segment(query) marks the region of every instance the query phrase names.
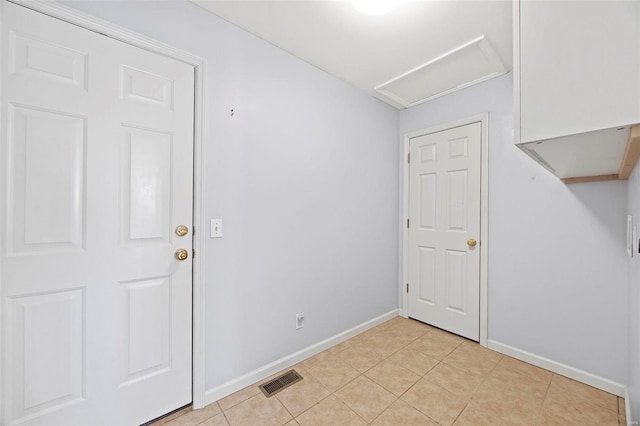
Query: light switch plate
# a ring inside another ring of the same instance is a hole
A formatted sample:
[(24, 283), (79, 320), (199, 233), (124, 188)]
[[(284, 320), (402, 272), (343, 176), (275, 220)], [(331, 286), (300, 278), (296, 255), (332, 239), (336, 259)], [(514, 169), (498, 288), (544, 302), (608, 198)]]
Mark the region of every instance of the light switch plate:
[(222, 223), (222, 219), (211, 219), (210, 224), (211, 222), (210, 233), (210, 238), (222, 238), (223, 236)]

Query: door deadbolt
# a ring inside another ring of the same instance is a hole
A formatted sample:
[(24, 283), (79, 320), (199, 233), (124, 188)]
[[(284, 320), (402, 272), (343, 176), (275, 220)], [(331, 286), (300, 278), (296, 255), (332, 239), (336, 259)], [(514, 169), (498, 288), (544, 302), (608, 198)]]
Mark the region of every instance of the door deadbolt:
[(187, 226), (183, 225), (180, 225), (176, 227), (175, 232), (177, 236), (182, 237), (187, 235), (189, 231)]

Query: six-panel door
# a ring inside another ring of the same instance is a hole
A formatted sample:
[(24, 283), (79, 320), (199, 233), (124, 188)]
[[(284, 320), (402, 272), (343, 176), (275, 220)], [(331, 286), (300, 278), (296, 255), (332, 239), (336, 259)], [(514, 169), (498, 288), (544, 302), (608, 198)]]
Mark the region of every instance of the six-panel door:
[(411, 317), (476, 341), (479, 341), (479, 308), (480, 252), (477, 243), (480, 239), (480, 197), (481, 123), (473, 123), (468, 125), (417, 137), (410, 139), (409, 227), (409, 281), (408, 310)]
[(2, 213), (1, 282), (3, 341), (3, 423), (60, 425), (139, 424), (191, 402), (191, 258), (181, 262), (173, 257), (176, 250), (184, 247), (191, 253), (192, 235), (178, 236), (173, 231), (180, 224), (192, 230), (192, 192), (194, 79), (192, 66), (157, 55), (7, 2), (2, 12)]

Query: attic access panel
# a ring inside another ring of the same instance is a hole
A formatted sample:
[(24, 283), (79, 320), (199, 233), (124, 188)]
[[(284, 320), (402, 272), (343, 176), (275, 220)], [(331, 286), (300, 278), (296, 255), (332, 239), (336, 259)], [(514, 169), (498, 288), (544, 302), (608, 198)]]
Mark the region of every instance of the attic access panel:
[(452, 92), (504, 74), (508, 71), (488, 41), (483, 35), (456, 48), (376, 87), (375, 90), (383, 96), (408, 108)]

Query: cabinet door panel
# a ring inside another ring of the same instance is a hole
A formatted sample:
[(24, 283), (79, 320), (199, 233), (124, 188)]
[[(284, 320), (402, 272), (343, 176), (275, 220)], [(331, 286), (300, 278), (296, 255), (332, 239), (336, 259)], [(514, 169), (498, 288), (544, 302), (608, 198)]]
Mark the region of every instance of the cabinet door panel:
[(527, 142), (640, 122), (640, 80), (638, 72), (640, 68), (639, 28), (640, 4), (636, 1), (521, 1), (520, 6), (520, 94), (521, 142)]

